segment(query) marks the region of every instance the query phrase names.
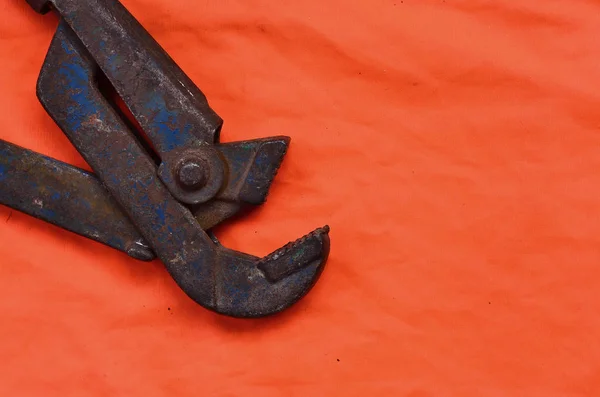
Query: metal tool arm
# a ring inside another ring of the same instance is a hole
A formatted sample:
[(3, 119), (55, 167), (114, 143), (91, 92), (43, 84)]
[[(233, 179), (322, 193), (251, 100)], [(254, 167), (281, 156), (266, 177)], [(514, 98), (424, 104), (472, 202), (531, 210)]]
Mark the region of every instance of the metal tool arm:
[(0, 203), (116, 249), (125, 252), (133, 258), (147, 261), (155, 258), (153, 251), (99, 180), (91, 173), (70, 165), (4, 141), (0, 140)]

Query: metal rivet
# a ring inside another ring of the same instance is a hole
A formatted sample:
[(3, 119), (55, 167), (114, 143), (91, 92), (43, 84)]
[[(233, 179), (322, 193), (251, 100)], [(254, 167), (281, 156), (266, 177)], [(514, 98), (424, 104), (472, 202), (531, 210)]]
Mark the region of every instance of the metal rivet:
[(205, 168), (202, 163), (194, 160), (189, 160), (191, 161), (187, 161), (180, 166), (178, 172), (178, 181), (180, 185), (186, 189), (193, 190), (199, 189), (205, 185), (208, 179), (206, 173)]

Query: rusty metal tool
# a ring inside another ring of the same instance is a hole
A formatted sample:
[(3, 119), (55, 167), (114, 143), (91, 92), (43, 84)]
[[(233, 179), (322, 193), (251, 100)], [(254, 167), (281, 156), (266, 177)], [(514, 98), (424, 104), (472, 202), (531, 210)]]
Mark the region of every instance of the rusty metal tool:
[(142, 26), (117, 0), (26, 0), (37, 12), (44, 13), (54, 10), (61, 19), (38, 79), (37, 95), (45, 109), (93, 169), (91, 173), (4, 141), (0, 141), (0, 203), (113, 247), (141, 260), (160, 259), (183, 291), (197, 303), (210, 310), (233, 317), (261, 317), (284, 310), (302, 298), (312, 287), (322, 271), (329, 252), (328, 226), (322, 227), (262, 258), (228, 249), (219, 244), (210, 229), (243, 209), (262, 204), (291, 140), (283, 136), (220, 144), (219, 134), (223, 121), (210, 107), (204, 95)]

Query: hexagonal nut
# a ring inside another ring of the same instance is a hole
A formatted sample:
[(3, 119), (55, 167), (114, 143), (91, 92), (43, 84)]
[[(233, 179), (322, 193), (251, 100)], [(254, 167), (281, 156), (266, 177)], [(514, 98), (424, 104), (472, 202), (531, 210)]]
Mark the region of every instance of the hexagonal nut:
[(27, 3), (37, 12), (41, 14), (45, 14), (50, 11), (51, 7), (51, 1), (49, 0), (27, 0)]

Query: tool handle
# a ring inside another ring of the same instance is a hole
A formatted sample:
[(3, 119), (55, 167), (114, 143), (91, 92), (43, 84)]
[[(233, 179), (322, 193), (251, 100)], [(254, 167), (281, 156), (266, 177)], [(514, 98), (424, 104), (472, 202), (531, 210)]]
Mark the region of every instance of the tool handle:
[(177, 202), (156, 175), (156, 166), (129, 129), (99, 91), (94, 78), (95, 63), (68, 25), (63, 21), (59, 25), (52, 42), (38, 81), (38, 96), (42, 104), (97, 175), (140, 233), (165, 265), (175, 280), (184, 280), (189, 285), (179, 285), (187, 292), (193, 294), (192, 298), (207, 308), (214, 307), (214, 294), (212, 284), (214, 280), (214, 243), (202, 229), (190, 211)]
[[(218, 141), (223, 121), (209, 105), (205, 96), (158, 43), (118, 0), (51, 0), (47, 1), (31, 0), (30, 4), (37, 10), (45, 11), (51, 6), (62, 18), (112, 85), (151, 142), (162, 162), (159, 171), (159, 177), (177, 199), (187, 204), (200, 204), (212, 199), (221, 188), (225, 171), (220, 157), (210, 146)], [(189, 169), (197, 168), (199, 174), (193, 176), (192, 181), (205, 180), (206, 184), (194, 184), (193, 188), (181, 185), (191, 178), (182, 178), (181, 167)]]

